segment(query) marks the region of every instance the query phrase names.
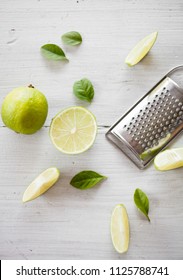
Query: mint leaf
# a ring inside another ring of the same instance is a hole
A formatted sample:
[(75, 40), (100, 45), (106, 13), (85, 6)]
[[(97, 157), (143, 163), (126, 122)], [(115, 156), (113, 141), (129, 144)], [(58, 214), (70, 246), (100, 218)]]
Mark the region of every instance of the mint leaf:
[(83, 190), (91, 188), (101, 181), (107, 178), (106, 176), (100, 175), (100, 174), (93, 171), (82, 171), (74, 176), (70, 182), (71, 185), (76, 188)]
[(148, 198), (145, 193), (141, 190), (140, 189), (136, 189), (134, 193), (134, 201), (137, 207), (146, 217), (149, 221), (150, 223), (150, 219), (148, 215), (149, 209), (149, 202)]
[(55, 60), (68, 60), (65, 55), (64, 51), (58, 46), (54, 44), (46, 44), (41, 47), (41, 51), (44, 57), (48, 58), (46, 59)]
[(82, 38), (80, 34), (81, 33), (79, 33), (75, 31), (70, 31), (72, 32), (68, 32), (63, 35), (62, 34), (62, 38), (61, 36), (63, 42), (68, 45), (72, 45), (73, 46), (81, 44), (82, 40)]
[(94, 89), (92, 84), (88, 79), (84, 78), (80, 80), (75, 82), (73, 86), (73, 91), (76, 97), (82, 100), (84, 100), (88, 102), (91, 102), (94, 96)]

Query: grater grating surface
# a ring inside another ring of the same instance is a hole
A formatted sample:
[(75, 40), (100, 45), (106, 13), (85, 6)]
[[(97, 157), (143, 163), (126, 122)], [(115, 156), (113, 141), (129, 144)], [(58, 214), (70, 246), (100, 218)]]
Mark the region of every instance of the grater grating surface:
[(183, 91), (170, 77), (170, 71), (159, 83), (140, 100), (123, 116), (122, 116), (118, 122), (113, 125), (107, 133), (107, 137), (121, 149), (122, 149), (127, 156), (131, 158), (138, 167), (142, 169), (153, 159), (155, 155), (167, 145), (183, 128)]

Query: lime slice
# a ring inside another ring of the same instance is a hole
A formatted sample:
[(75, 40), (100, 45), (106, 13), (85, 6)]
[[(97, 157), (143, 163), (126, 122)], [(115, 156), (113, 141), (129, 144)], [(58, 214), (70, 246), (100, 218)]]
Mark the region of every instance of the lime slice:
[(166, 142), (167, 144), (168, 139), (169, 139), (171, 135), (169, 132), (166, 137), (161, 139), (158, 144), (159, 145), (153, 146), (155, 147), (150, 148), (142, 153), (141, 153), (140, 157), (143, 161), (144, 160), (150, 156), (150, 157), (155, 156), (155, 155), (162, 147), (163, 146), (164, 146)]
[(46, 170), (37, 177), (28, 187), (24, 193), (23, 198), (23, 202), (26, 202), (34, 199), (41, 195), (45, 192), (51, 187), (55, 184), (58, 179), (60, 175), (60, 173), (58, 169), (54, 167), (53, 167)]
[(154, 44), (156, 40), (158, 33), (159, 32), (153, 32), (153, 33), (147, 36), (143, 39), (137, 43), (137, 44), (130, 52), (126, 58), (125, 63), (130, 66), (132, 66), (136, 64), (141, 60), (144, 58), (144, 57), (150, 50)]
[(166, 150), (160, 153), (155, 157), (154, 164), (156, 169), (162, 171), (164, 171), (174, 169), (181, 167), (183, 167), (183, 148), (178, 148), (174, 149)]
[(127, 212), (125, 206), (121, 204), (118, 204), (114, 209), (112, 214), (111, 221), (111, 234), (112, 240), (114, 247), (118, 253), (123, 253), (127, 251), (128, 250), (129, 242), (129, 225)]
[(53, 143), (57, 149), (64, 153), (69, 154), (78, 154), (83, 152), (89, 149), (93, 144), (96, 137), (97, 130), (97, 126), (95, 117), (90, 111), (83, 107), (74, 106), (66, 109), (57, 114), (53, 119), (51, 124), (50, 131), (50, 136)]

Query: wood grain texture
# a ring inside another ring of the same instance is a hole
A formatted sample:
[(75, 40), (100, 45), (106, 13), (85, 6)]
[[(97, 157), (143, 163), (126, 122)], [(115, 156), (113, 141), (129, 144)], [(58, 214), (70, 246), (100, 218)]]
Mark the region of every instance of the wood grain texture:
[[(182, 169), (172, 171), (165, 173), (157, 172), (152, 165), (144, 171), (139, 170), (116, 148), (105, 139), (106, 126), (110, 125), (145, 93), (171, 68), (182, 63), (183, 32), (183, 4), (181, 0), (170, 1), (128, 0), (100, 0), (68, 1), (60, 0), (46, 1), (0, 0), (0, 14), (1, 22), (0, 59), (1, 63), (0, 104), (7, 93), (15, 87), (32, 83), (47, 96), (49, 103), (49, 114), (45, 126), (36, 134), (29, 136), (15, 134), (0, 123), (1, 154), (0, 161), (0, 259), (183, 259), (183, 204)], [(60, 109), (74, 105), (85, 105), (97, 116), (99, 130), (95, 145), (84, 154), (73, 156), (64, 155), (54, 148), (48, 136), (50, 120)], [(131, 234), (129, 251), (124, 255), (117, 254), (112, 247), (110, 236), (110, 218), (112, 210), (117, 203), (125, 203), (129, 215)], [(27, 204), (21, 204), (22, 195), (28, 184), (42, 171), (51, 166), (57, 166), (61, 171), (61, 180), (43, 196)], [(133, 68), (129, 68), (124, 63), (125, 57), (137, 41), (155, 30), (159, 31), (159, 37), (151, 52), (142, 62)], [(108, 180), (90, 190), (80, 191), (70, 186), (69, 181), (76, 173), (85, 169), (90, 169), (108, 176)], [(77, 100), (72, 93), (72, 86), (75, 81), (84, 77), (90, 78), (94, 85), (96, 94), (91, 106)], [(46, 61), (40, 54), (40, 46), (49, 42), (61, 45), (70, 59), (69, 63)], [(136, 210), (133, 201), (133, 192), (138, 187), (146, 192), (150, 201), (151, 224)], [(71, 30), (79, 31), (83, 37), (83, 43), (77, 47), (64, 46), (61, 41), (61, 34)], [(173, 145), (182, 146), (182, 136)]]

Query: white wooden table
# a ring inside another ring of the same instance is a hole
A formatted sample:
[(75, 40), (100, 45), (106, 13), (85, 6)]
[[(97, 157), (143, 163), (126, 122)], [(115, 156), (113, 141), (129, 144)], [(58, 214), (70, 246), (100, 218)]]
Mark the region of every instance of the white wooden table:
[[(83, 0), (73, 1), (47, 0), (43, 1), (1, 0), (0, 5), (0, 58), (1, 64), (0, 73), (0, 104), (9, 91), (18, 86), (32, 84), (45, 94), (49, 103), (49, 114), (44, 127), (37, 133), (31, 136), (17, 134), (7, 128), (0, 121), (0, 141), (1, 145), (0, 172), (0, 259), (183, 259), (183, 169), (163, 173), (156, 171), (152, 165), (144, 171), (139, 170), (116, 148), (104, 138), (108, 127), (163, 76), (171, 68), (183, 62), (183, 2), (179, 0), (172, 1), (168, 0), (128, 0)], [(49, 127), (52, 117), (62, 109), (73, 105), (82, 105), (87, 107), (96, 115), (99, 129), (95, 144), (88, 152), (76, 156), (67, 156), (56, 150), (49, 139)], [(129, 251), (123, 255), (117, 254), (112, 247), (110, 236), (110, 218), (112, 210), (117, 203), (125, 204), (129, 215), (131, 232)], [(23, 192), (30, 182), (42, 171), (51, 166), (57, 166), (61, 171), (61, 178), (57, 184), (44, 195), (26, 205), (21, 202)], [(129, 51), (139, 39), (156, 30), (159, 31), (158, 39), (151, 52), (140, 64), (133, 68), (126, 67), (124, 60)], [(90, 190), (80, 191), (69, 185), (70, 180), (77, 172), (88, 169), (96, 171), (108, 176), (108, 180)], [(90, 106), (76, 99), (72, 92), (72, 86), (75, 81), (87, 76), (93, 83), (95, 88), (95, 98)], [(62, 46), (70, 60), (69, 63), (47, 61), (40, 54), (40, 46), (49, 42), (55, 43)], [(150, 224), (137, 210), (133, 201), (133, 192), (138, 187), (145, 191), (150, 199)], [(65, 47), (61, 42), (61, 34), (72, 30), (79, 31), (83, 37), (83, 43), (78, 47)], [(183, 140), (180, 136), (173, 146), (182, 146)]]

